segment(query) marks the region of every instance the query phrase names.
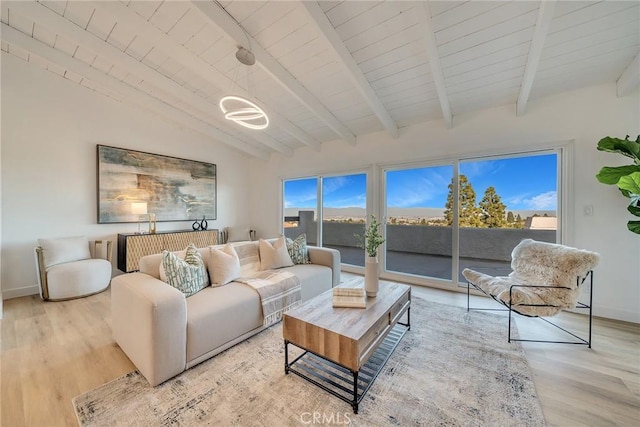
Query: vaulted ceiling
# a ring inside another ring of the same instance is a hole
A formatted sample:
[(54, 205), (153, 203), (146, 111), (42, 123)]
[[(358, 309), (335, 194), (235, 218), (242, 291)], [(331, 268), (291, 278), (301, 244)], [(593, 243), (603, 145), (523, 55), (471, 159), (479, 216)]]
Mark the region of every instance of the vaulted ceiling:
[[(456, 115), (493, 106), (514, 105), (514, 114), (523, 115), (530, 100), (555, 93), (607, 82), (617, 82), (618, 97), (632, 92), (640, 83), (640, 1), (227, 1), (1, 1), (2, 53), (13, 55), (118, 102), (143, 108), (255, 157), (266, 159), (272, 154), (289, 155), (304, 146), (319, 150), (323, 142), (339, 139), (354, 145), (358, 136), (381, 130), (396, 138), (401, 127), (436, 119), (444, 120), (447, 127), (456, 127)], [(266, 130), (251, 130), (225, 119), (218, 105), (221, 97), (233, 93), (248, 96), (268, 114), (271, 122)], [(234, 55), (240, 46), (254, 52), (256, 64), (250, 67), (240, 64)]]

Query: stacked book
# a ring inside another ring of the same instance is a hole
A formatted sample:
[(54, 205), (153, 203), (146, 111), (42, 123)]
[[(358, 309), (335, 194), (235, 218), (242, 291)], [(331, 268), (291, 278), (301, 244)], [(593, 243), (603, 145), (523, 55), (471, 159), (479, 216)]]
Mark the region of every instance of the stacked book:
[(362, 308), (366, 308), (366, 294), (364, 288), (342, 288), (338, 287), (333, 289), (333, 307)]

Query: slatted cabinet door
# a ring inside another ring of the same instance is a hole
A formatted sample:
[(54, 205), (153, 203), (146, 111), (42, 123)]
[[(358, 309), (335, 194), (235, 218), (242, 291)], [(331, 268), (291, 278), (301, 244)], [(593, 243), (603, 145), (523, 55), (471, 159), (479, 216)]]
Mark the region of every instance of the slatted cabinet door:
[(164, 250), (177, 251), (185, 249), (189, 243), (194, 243), (198, 248), (218, 244), (218, 229), (199, 231), (168, 232), (153, 234), (118, 234), (118, 268), (123, 271), (130, 272), (138, 270), (138, 260), (143, 256), (160, 253)]

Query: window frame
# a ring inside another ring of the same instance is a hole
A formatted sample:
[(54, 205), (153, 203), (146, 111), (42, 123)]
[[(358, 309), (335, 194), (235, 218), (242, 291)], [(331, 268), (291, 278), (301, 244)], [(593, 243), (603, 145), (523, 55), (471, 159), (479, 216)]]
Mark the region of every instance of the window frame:
[[(485, 158), (499, 158), (554, 153), (558, 154), (557, 169), (557, 185), (558, 201), (557, 205), (558, 225), (556, 241), (562, 244), (573, 244), (575, 209), (570, 209), (574, 204), (573, 190), (574, 162), (574, 140), (568, 139), (534, 144), (525, 144), (513, 147), (498, 147), (475, 151), (463, 152), (457, 155), (439, 156), (414, 160), (383, 163), (373, 163), (366, 166), (345, 169), (285, 176), (280, 176), (280, 223), (279, 228), (284, 234), (284, 182), (288, 180), (311, 178), (318, 178), (318, 204), (322, 204), (322, 178), (363, 173), (366, 174), (366, 216), (375, 215), (380, 222), (387, 222), (386, 201), (385, 193), (386, 189), (385, 170), (418, 167), (428, 167), (449, 164), (453, 165), (457, 184), (459, 173), (459, 165), (461, 161), (479, 160)], [(456, 254), (452, 263), (452, 280), (439, 279), (386, 271), (386, 244), (382, 245), (381, 268), (380, 275), (381, 279), (400, 281), (413, 284), (462, 292), (459, 287), (457, 271), (458, 267), (459, 239), (457, 215), (453, 218), (456, 231), (453, 236), (453, 245)], [(364, 274), (364, 267), (347, 264), (342, 264), (341, 269), (346, 272)], [(318, 246), (322, 246), (322, 220), (318, 224)], [(454, 186), (454, 207), (458, 210), (458, 185)], [(321, 205), (317, 211), (318, 219), (322, 218)], [(386, 226), (383, 235), (386, 239)]]

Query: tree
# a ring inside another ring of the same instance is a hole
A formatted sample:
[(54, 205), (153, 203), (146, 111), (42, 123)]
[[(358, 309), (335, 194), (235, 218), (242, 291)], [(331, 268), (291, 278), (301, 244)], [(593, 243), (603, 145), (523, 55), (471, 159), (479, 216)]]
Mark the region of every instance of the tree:
[(507, 223), (511, 224), (515, 222), (515, 219), (512, 211), (509, 211), (507, 215)]
[[(476, 205), (476, 195), (471, 184), (465, 175), (459, 175), (459, 200), (458, 204), (459, 210), (459, 227), (482, 227), (481, 213), (479, 209)], [(449, 190), (444, 213), (446, 222), (448, 226), (453, 226), (453, 200), (454, 178), (448, 186)]]
[(496, 192), (494, 187), (490, 186), (485, 191), (484, 196), (479, 205), (479, 206), (482, 211), (484, 224), (489, 228), (503, 228), (506, 224), (505, 215), (506, 205), (501, 202), (501, 198)]

